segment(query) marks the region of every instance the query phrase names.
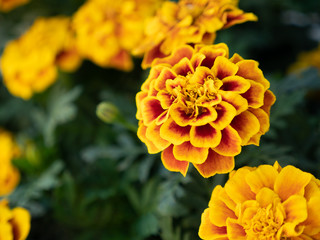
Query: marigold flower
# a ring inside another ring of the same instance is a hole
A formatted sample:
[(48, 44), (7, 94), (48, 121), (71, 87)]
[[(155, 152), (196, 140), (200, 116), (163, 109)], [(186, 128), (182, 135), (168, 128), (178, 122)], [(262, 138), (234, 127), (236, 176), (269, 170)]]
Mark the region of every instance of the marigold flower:
[(262, 165), (257, 168), (244, 167), (230, 173), (229, 179), (223, 188), (220, 184), (214, 188), (208, 208), (202, 214), (199, 232), (200, 238), (205, 240), (224, 239), (228, 240), (251, 239), (267, 240), (271, 239), (275, 240), (286, 239), (304, 240), (309, 239), (320, 239), (320, 181), (310, 174), (294, 167), (290, 165), (283, 168), (276, 162), (273, 166), (267, 165)]
[(11, 10), (17, 7), (27, 3), (30, 1), (28, 0), (0, 0), (0, 11), (6, 12)]
[(178, 48), (168, 57), (154, 60), (149, 76), (136, 96), (137, 110), (136, 116), (139, 121), (138, 136), (147, 146), (149, 153), (157, 153), (162, 151), (161, 159), (164, 165), (168, 170), (181, 172), (185, 176), (190, 162), (193, 164), (203, 177), (210, 177), (217, 173), (227, 173), (234, 169), (234, 156), (241, 152), (241, 146), (252, 144), (259, 145), (260, 138), (269, 128), (269, 120), (270, 108), (276, 98), (268, 88), (270, 84), (264, 77), (256, 61), (244, 59), (237, 54), (230, 58), (227, 45), (222, 43), (215, 45), (197, 45), (193, 48), (187, 45)]
[(133, 66), (132, 60), (130, 54), (131, 50), (143, 39), (143, 31), (146, 20), (154, 13), (161, 0), (120, 0), (116, 1), (112, 0), (88, 0), (74, 15), (73, 24), (76, 34), (77, 44), (82, 55), (102, 67), (111, 67), (123, 70), (131, 70)]
[(212, 44), (216, 36), (216, 32), (221, 29), (227, 28), (233, 25), (249, 21), (256, 21), (257, 17), (251, 13), (245, 13), (238, 8), (238, 0), (180, 0), (179, 2), (165, 1), (162, 6), (158, 11), (156, 15), (148, 24), (145, 30), (146, 37), (144, 41), (133, 50), (134, 54), (145, 54), (142, 64), (143, 69), (149, 67), (154, 59), (163, 57), (169, 55), (176, 48), (185, 44), (195, 44), (197, 43)]
[(25, 209), (20, 207), (17, 207), (11, 210), (8, 206), (8, 201), (4, 200), (3, 200), (1, 201), (0, 202), (0, 239), (4, 239), (25, 240), (29, 234), (31, 217), (29, 212)]
[(41, 18), (37, 19), (28, 31), (19, 38), (8, 43), (4, 50), (1, 60), (1, 68), (4, 82), (11, 94), (24, 99), (28, 99), (32, 96), (34, 92), (42, 92), (56, 81), (57, 73), (57, 65), (64, 70), (73, 70), (79, 66), (81, 60), (72, 42), (72, 34), (70, 31), (70, 19), (66, 17), (56, 17), (52, 18)]
[(13, 191), (17, 185), (20, 179), (20, 174), (18, 170), (11, 164), (11, 160), (16, 157), (20, 156), (20, 151), (16, 143), (14, 142), (13, 137), (9, 132), (2, 130), (0, 130), (0, 150), (1, 148), (0, 155), (0, 196), (9, 194), (9, 193)]
[(301, 53), (298, 57), (297, 61), (293, 64), (290, 67), (289, 71), (292, 72), (296, 72), (300, 71), (309, 67), (314, 67), (318, 69), (320, 72), (320, 44), (316, 49), (306, 52)]

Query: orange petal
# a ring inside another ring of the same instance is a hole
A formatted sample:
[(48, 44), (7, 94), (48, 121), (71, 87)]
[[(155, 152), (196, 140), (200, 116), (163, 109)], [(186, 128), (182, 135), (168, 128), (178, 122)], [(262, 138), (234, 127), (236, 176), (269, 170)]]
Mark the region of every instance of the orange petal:
[(257, 61), (251, 60), (244, 60), (237, 63), (237, 64), (239, 68), (237, 75), (241, 76), (246, 79), (254, 80), (256, 82), (261, 84), (264, 88), (264, 90), (268, 89), (270, 86), (270, 82), (264, 78), (263, 72), (258, 67), (259, 63)]
[(195, 72), (189, 80), (190, 83), (193, 83), (204, 84), (205, 80), (208, 76), (211, 76), (212, 78), (212, 73), (210, 69), (209, 69), (205, 67), (201, 66), (196, 68)]
[(224, 236), (226, 240), (227, 240), (227, 234), (226, 227), (219, 227), (214, 225), (210, 222), (209, 213), (209, 208), (207, 208), (202, 214), (201, 219), (201, 223), (199, 229), (199, 237), (202, 239), (215, 239), (224, 240)]
[(199, 126), (192, 126), (190, 132), (190, 141), (193, 146), (198, 147), (205, 147), (203, 148), (215, 147), (220, 143), (221, 137), (221, 131), (214, 128), (209, 124), (205, 124), (207, 125)]
[(251, 172), (247, 174), (246, 179), (247, 184), (249, 185), (251, 189), (254, 193), (258, 193), (262, 188), (266, 187), (272, 189), (274, 188), (274, 184), (276, 179), (278, 175), (278, 173), (274, 167), (269, 165), (260, 165), (258, 168)]
[(255, 115), (248, 111), (244, 111), (246, 112), (243, 112), (239, 115), (235, 117), (231, 123), (231, 125), (238, 133), (242, 140), (242, 145), (247, 145), (247, 144), (251, 137), (259, 131), (260, 127), (259, 121), (258, 120), (255, 116)]
[(162, 108), (164, 109), (168, 109), (172, 104), (175, 99), (171, 97), (173, 96), (166, 91), (159, 91), (157, 94), (157, 98), (160, 102)]
[(215, 60), (218, 56), (222, 56), (228, 58), (229, 54), (229, 50), (226, 44), (222, 43), (218, 44), (212, 45), (195, 45), (195, 51), (203, 54), (207, 57), (202, 61), (201, 66), (209, 67), (207, 68), (211, 69), (215, 61)]
[(269, 129), (270, 124), (269, 121), (269, 117), (266, 112), (259, 108), (257, 109), (252, 109), (251, 107), (250, 112), (252, 113), (256, 116), (259, 121), (260, 125), (260, 130), (256, 134), (251, 137), (247, 144), (253, 144), (259, 146), (261, 135), (265, 134)]
[(191, 73), (194, 73), (194, 70), (191, 63), (189, 59), (185, 57), (172, 67), (173, 70), (177, 75), (186, 76)]
[(253, 108), (257, 108), (262, 106), (264, 102), (264, 88), (262, 85), (251, 80), (249, 80), (251, 86), (249, 89), (249, 90), (242, 94), (240, 95), (243, 96), (248, 102), (248, 106)]
[(245, 98), (238, 94), (233, 92), (226, 92), (222, 90), (219, 90), (220, 95), (221, 93), (222, 99), (222, 100), (231, 104), (236, 110), (238, 115), (248, 109), (248, 102)]
[(279, 202), (281, 201), (279, 197), (274, 191), (267, 187), (264, 187), (260, 188), (256, 196), (256, 199), (259, 204), (260, 207), (265, 208), (269, 205), (274, 203), (276, 199), (280, 201)]
[(168, 111), (164, 111), (163, 113), (158, 116), (155, 122), (157, 125), (161, 125), (162, 124), (167, 120), (169, 116), (169, 112)]
[(288, 222), (293, 223), (296, 225), (306, 220), (308, 215), (307, 208), (307, 204), (306, 199), (302, 196), (296, 195), (292, 195), (285, 201), (282, 204), (285, 210), (286, 216), (286, 217), (285, 221)]
[(205, 59), (205, 55), (201, 53), (197, 53), (193, 54), (193, 55), (190, 61), (194, 69), (195, 69), (200, 66), (202, 62)]
[(108, 65), (115, 68), (126, 71), (130, 71), (133, 67), (133, 63), (130, 54), (125, 50), (120, 50), (115, 56), (110, 59), (110, 61)]
[(188, 170), (189, 163), (185, 161), (180, 161), (175, 158), (173, 154), (173, 145), (170, 145), (169, 147), (164, 150), (163, 151), (161, 154), (161, 159), (164, 166), (164, 167), (170, 171), (179, 172), (185, 177)]
[(160, 134), (160, 125), (156, 125), (156, 124), (157, 123), (153, 122), (147, 127), (146, 132), (146, 137), (161, 151), (166, 148), (170, 145), (170, 142), (169, 142), (161, 137)]
[(228, 28), (236, 24), (245, 23), (243, 22), (252, 21), (256, 21), (258, 20), (257, 16), (252, 13), (244, 13), (242, 10), (238, 9), (234, 9), (234, 10), (225, 12), (227, 13), (227, 22), (224, 26), (223, 28)]
[(233, 76), (237, 73), (238, 69), (238, 66), (227, 59), (226, 57), (218, 56), (215, 60), (212, 68), (211, 69), (213, 73), (214, 76), (221, 80), (229, 76)]
[(165, 66), (156, 66), (152, 68), (151, 69), (148, 77), (142, 85), (141, 88), (142, 91), (148, 92), (150, 88), (150, 82), (157, 78), (160, 74), (162, 71), (164, 67)]
[(165, 139), (175, 145), (177, 145), (181, 144), (186, 141), (189, 141), (190, 137), (190, 128), (192, 127), (188, 126), (184, 127), (180, 126), (174, 122), (172, 118), (170, 118), (165, 122), (164, 122), (160, 129), (160, 136), (164, 139)]
[(201, 164), (193, 164), (198, 171), (203, 177), (207, 178), (212, 176), (218, 173), (227, 173), (233, 170), (234, 168), (234, 159), (233, 157), (223, 156), (218, 154), (214, 151), (210, 149), (209, 148), (209, 153), (207, 158), (205, 162)]
[(156, 78), (154, 87), (159, 91), (165, 89), (166, 89), (166, 81), (169, 79), (175, 79), (176, 75), (177, 76), (170, 68), (166, 67), (164, 67), (158, 77)]
[(237, 221), (236, 219), (228, 218), (227, 221), (227, 230), (228, 240), (246, 240), (247, 238), (245, 231), (241, 225), (237, 223)]
[[(311, 236), (316, 234), (320, 232), (320, 194), (319, 192), (316, 194), (312, 197), (310, 199), (307, 203), (308, 213), (308, 217), (306, 221), (302, 224), (306, 226), (304, 232), (309, 235)], [(319, 187), (318, 190), (319, 191)]]
[(212, 223), (216, 226), (221, 227), (226, 226), (226, 220), (229, 218), (237, 218), (234, 212), (230, 209), (227, 206), (220, 198), (220, 192), (221, 192), (223, 188), (219, 185), (214, 188), (214, 189), (212, 193), (210, 203), (209, 201), (210, 219), (211, 223)]
[(216, 107), (217, 116), (216, 120), (210, 123), (213, 127), (221, 130), (228, 126), (236, 115), (237, 114), (236, 110), (233, 105), (225, 101), (221, 101)]
[(223, 84), (221, 88), (222, 90), (227, 91), (231, 91), (239, 93), (243, 93), (247, 91), (250, 87), (250, 82), (242, 77), (238, 76), (229, 76), (227, 77), (226, 77), (222, 80)]
[(160, 102), (157, 98), (153, 97), (147, 97), (145, 98), (144, 98), (140, 105), (142, 117), (144, 121), (144, 124), (148, 126), (149, 125), (159, 116), (164, 112), (164, 109), (162, 107)]
[(139, 92), (136, 95), (136, 101), (137, 109), (136, 118), (139, 120), (143, 119), (142, 118), (141, 109), (140, 105), (142, 101), (145, 97), (147, 97), (148, 94), (145, 92), (141, 92), (143, 91)]
[(250, 187), (249, 186), (246, 181), (246, 177), (249, 172), (250, 174), (250, 170), (246, 168), (240, 168), (240, 169), (233, 173), (232, 177), (229, 178), (225, 185), (225, 189), (230, 198), (236, 203), (238, 204), (242, 204), (244, 202), (248, 200), (254, 200), (255, 198), (255, 193), (251, 191)]
[(147, 128), (144, 124), (139, 122), (139, 127), (137, 133), (137, 135), (141, 141), (145, 143), (147, 147), (149, 155), (150, 154), (154, 154), (160, 152), (160, 149), (155, 146), (155, 144), (146, 137), (146, 132)]
[(236, 63), (240, 62), (240, 61), (244, 60), (239, 54), (235, 53), (230, 59), (231, 62)]
[(301, 195), (305, 194), (304, 193), (304, 189), (309, 182), (310, 182), (312, 175), (308, 173), (302, 171), (290, 165), (285, 167), (284, 167), (279, 174), (275, 182), (274, 187), (275, 192), (279, 195), (282, 200), (286, 200), (287, 199), (291, 196), (296, 194)]
[(217, 118), (217, 112), (215, 108), (213, 107), (204, 107), (203, 106), (202, 111), (196, 118), (192, 119), (189, 124), (195, 126), (199, 126), (204, 125), (211, 122), (215, 121)]
[(165, 54), (161, 52), (160, 48), (161, 44), (159, 44), (151, 49), (145, 53), (141, 66), (144, 69), (146, 69), (152, 65), (152, 66), (157, 64), (152, 62), (155, 60), (163, 58), (166, 56)]
[(267, 90), (264, 95), (264, 104), (261, 108), (269, 115), (270, 115), (270, 110), (271, 106), (275, 103), (276, 99), (275, 95), (269, 90)]
[(176, 159), (180, 160), (181, 161), (187, 161), (189, 162), (201, 164), (202, 163), (207, 159), (208, 155), (208, 148), (201, 148), (195, 147), (189, 142), (185, 142), (179, 145), (174, 145), (173, 148), (173, 153)]
[(26, 239), (29, 233), (30, 229), (31, 216), (29, 212), (25, 209), (20, 207), (17, 207), (12, 210), (12, 218), (10, 221), (13, 227), (14, 239), (21, 240)]
[(191, 58), (193, 54), (193, 49), (192, 47), (188, 45), (185, 45), (175, 50), (170, 56), (159, 58), (154, 61), (152, 65), (157, 65), (162, 63), (166, 63), (172, 66), (173, 66), (178, 63), (182, 59), (186, 57), (186, 58), (191, 59)]
[(228, 126), (220, 132), (223, 134), (220, 142), (218, 146), (214, 148), (214, 151), (221, 155), (226, 156), (233, 156), (238, 155), (241, 151), (241, 143), (242, 141), (239, 135), (236, 130), (231, 127), (232, 126)]

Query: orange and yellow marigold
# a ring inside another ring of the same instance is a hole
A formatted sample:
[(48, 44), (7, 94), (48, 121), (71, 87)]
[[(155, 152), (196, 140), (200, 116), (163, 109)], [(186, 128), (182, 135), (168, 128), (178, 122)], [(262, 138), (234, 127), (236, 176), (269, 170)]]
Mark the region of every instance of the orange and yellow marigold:
[(8, 206), (8, 202), (6, 200), (2, 200), (1, 202), (0, 200), (0, 239), (21, 240), (25, 240), (29, 234), (31, 217), (29, 212), (25, 209), (20, 207), (17, 207), (11, 210)]
[(41, 18), (37, 19), (28, 31), (19, 38), (8, 43), (4, 50), (1, 60), (1, 69), (5, 85), (12, 94), (27, 100), (32, 96), (34, 92), (42, 92), (56, 80), (57, 74), (57, 67), (67, 71), (73, 70), (79, 66), (81, 60), (73, 43), (73, 37), (70, 28), (70, 19), (66, 17), (55, 17), (51, 18)]
[(122, 70), (131, 70), (133, 66), (131, 55), (132, 49), (142, 40), (144, 27), (148, 18), (153, 15), (161, 0), (88, 0), (75, 14), (73, 20), (73, 26), (76, 33), (77, 45), (82, 55), (102, 67), (113, 67)]
[(238, 0), (181, 0), (177, 2), (165, 1), (162, 6), (157, 12), (156, 16), (148, 23), (145, 29), (146, 38), (134, 50), (134, 54), (145, 54), (142, 64), (143, 69), (151, 65), (153, 59), (166, 56), (170, 54), (172, 50), (184, 44), (195, 44), (197, 43), (212, 44), (216, 36), (216, 32), (221, 29), (229, 27), (236, 24), (248, 21), (254, 21), (258, 19), (253, 13), (245, 13), (238, 8)]
[(267, 165), (262, 165), (257, 168), (244, 167), (236, 171), (231, 172), (229, 179), (223, 188), (220, 184), (214, 188), (208, 208), (203, 212), (199, 232), (201, 239), (208, 240), (221, 239), (230, 240), (253, 239), (268, 240), (279, 240), (283, 239), (300, 240), (320, 239), (320, 181), (310, 174), (302, 171), (290, 165), (283, 168), (282, 169), (277, 162), (273, 166)]
[(149, 76), (136, 96), (137, 110), (136, 116), (139, 121), (138, 137), (146, 144), (149, 153), (157, 153), (162, 151), (161, 159), (164, 165), (168, 170), (181, 172), (185, 176), (190, 162), (194, 165), (203, 177), (210, 177), (217, 173), (227, 173), (234, 169), (234, 156), (241, 152), (241, 146), (252, 144), (258, 145), (260, 138), (269, 128), (269, 116), (270, 108), (276, 98), (268, 88), (270, 84), (264, 77), (256, 61), (244, 59), (237, 54), (230, 58), (228, 48), (224, 43), (215, 45), (197, 45), (193, 47), (186, 45), (175, 50), (170, 56), (154, 61)]
[(20, 155), (20, 151), (16, 143), (14, 142), (13, 137), (9, 132), (2, 130), (0, 130), (0, 150), (1, 148), (0, 155), (0, 196), (9, 194), (10, 193), (14, 190), (18, 183), (20, 179), (20, 174), (18, 170), (13, 166), (11, 162), (13, 158), (17, 157)]

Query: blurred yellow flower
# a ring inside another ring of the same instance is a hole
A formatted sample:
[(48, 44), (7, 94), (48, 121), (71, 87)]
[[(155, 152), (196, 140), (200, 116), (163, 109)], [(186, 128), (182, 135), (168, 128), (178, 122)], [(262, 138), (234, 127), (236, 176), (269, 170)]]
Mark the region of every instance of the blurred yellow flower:
[(297, 72), (305, 69), (310, 67), (314, 67), (318, 69), (319, 73), (320, 71), (320, 44), (316, 49), (306, 52), (301, 53), (298, 57), (296, 62), (290, 66), (289, 71), (292, 72)]
[(20, 151), (16, 143), (14, 142), (13, 137), (9, 132), (2, 130), (0, 130), (0, 150), (1, 148), (0, 155), (0, 196), (9, 194), (9, 193), (13, 191), (17, 185), (20, 179), (20, 175), (18, 170), (13, 166), (11, 162), (13, 158), (17, 157), (20, 155)]
[(0, 0), (0, 11), (6, 12), (11, 10), (21, 5), (28, 3), (31, 0)]
[(1, 202), (0, 200), (0, 239), (7, 240), (25, 240), (29, 234), (31, 217), (29, 212), (25, 209), (20, 207), (17, 207), (11, 210), (8, 206), (8, 202), (6, 200), (2, 200)]
[(131, 57), (131, 50), (142, 40), (143, 36), (144, 26), (148, 18), (153, 15), (161, 0), (89, 0), (74, 14), (73, 24), (76, 34), (77, 45), (82, 55), (102, 67), (111, 67), (123, 70), (128, 70), (132, 69), (133, 65)]
[(257, 17), (251, 13), (245, 13), (239, 9), (237, 0), (181, 0), (177, 2), (165, 1), (162, 6), (158, 11), (156, 15), (148, 24), (145, 30), (146, 37), (133, 51), (134, 54), (144, 54), (144, 58), (142, 64), (143, 69), (149, 67), (155, 58), (163, 57), (169, 55), (175, 48), (185, 44), (195, 44), (197, 43), (212, 44), (216, 36), (216, 31), (240, 23), (248, 21), (256, 21)]
[(206, 240), (222, 239), (231, 240), (247, 239), (272, 240), (290, 239), (295, 240), (303, 240), (320, 239), (320, 181), (310, 174), (302, 171), (290, 165), (283, 168), (283, 170), (276, 161), (275, 166), (266, 165), (262, 165), (257, 168), (244, 167), (236, 171), (231, 172), (228, 180), (224, 187), (219, 185), (214, 188), (208, 208), (203, 212), (199, 232), (200, 238)]
[(193, 47), (186, 45), (179, 47), (168, 57), (156, 59), (153, 63), (149, 76), (142, 86), (140, 92), (136, 95), (137, 111), (136, 117), (139, 121), (138, 136), (147, 146), (149, 153), (157, 153), (162, 151), (161, 159), (167, 170), (180, 172), (185, 176), (190, 162), (192, 163), (203, 177), (209, 177), (219, 173), (227, 173), (234, 169), (234, 157), (241, 152), (241, 146), (252, 144), (259, 145), (260, 137), (268, 131), (270, 109), (275, 100), (273, 93), (269, 89), (270, 83), (265, 78), (256, 61), (244, 59), (237, 54), (229, 59), (229, 50), (226, 44), (217, 44), (215, 45), (197, 45)]
[(55, 17), (53, 18), (41, 18), (37, 19), (28, 31), (19, 38), (8, 43), (4, 50), (1, 60), (1, 67), (4, 83), (12, 95), (25, 99), (29, 99), (35, 92), (41, 92), (48, 88), (51, 84), (55, 82), (57, 75), (57, 65), (63, 70), (72, 71), (80, 65), (81, 60), (75, 48), (73, 37), (70, 28), (70, 19), (66, 17)]

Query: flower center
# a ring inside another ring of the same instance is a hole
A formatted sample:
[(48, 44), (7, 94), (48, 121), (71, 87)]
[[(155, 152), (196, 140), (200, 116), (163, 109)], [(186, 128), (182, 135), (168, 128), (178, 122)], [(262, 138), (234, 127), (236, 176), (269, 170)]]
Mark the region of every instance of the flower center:
[(190, 81), (193, 74), (188, 74), (186, 77), (185, 87), (179, 88), (179, 93), (177, 94), (184, 103), (186, 107), (186, 114), (193, 116), (191, 117), (196, 117), (206, 110), (206, 107), (214, 106), (221, 101), (220, 97), (218, 94), (218, 90), (222, 84), (221, 80), (216, 79), (214, 80), (212, 76), (207, 76), (204, 80), (203, 84), (196, 82)]
[(266, 208), (259, 208), (255, 216), (244, 223), (243, 226), (246, 232), (248, 237), (252, 239), (259, 239), (264, 240), (275, 239), (276, 235), (282, 224), (282, 223), (276, 220), (275, 214), (271, 204)]

